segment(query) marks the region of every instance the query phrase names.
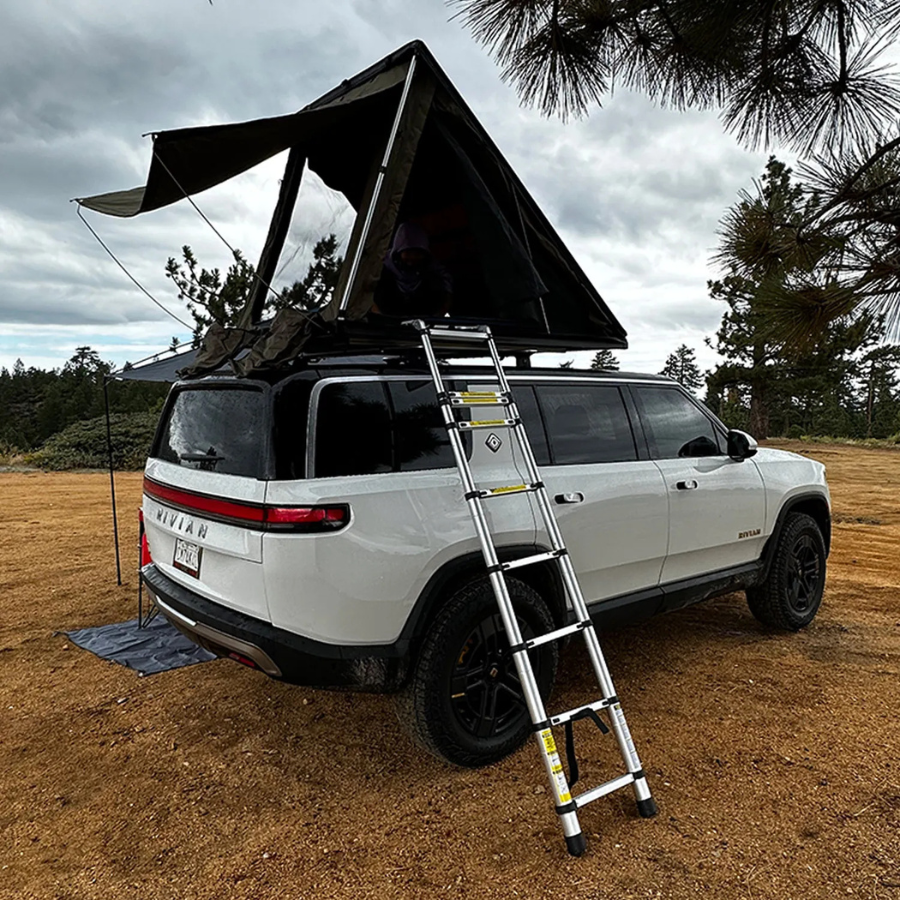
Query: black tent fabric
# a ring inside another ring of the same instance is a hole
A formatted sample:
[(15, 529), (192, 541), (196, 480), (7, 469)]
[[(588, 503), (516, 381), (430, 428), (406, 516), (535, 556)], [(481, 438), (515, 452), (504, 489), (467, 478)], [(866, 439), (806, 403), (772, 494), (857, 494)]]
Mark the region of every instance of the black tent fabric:
[[(454, 279), (451, 318), (489, 322), (500, 346), (517, 350), (559, 350), (627, 347), (625, 331), (424, 44), (413, 41), (294, 114), (248, 122), (155, 133), (151, 166), (146, 187), (78, 200), (84, 207), (114, 215), (131, 215), (154, 210), (219, 183), (290, 147), (291, 157), (260, 268), (260, 282), (236, 330), (212, 334), (194, 369), (208, 372), (241, 350), (254, 347), (243, 367), (249, 372), (293, 358), (306, 343), (374, 349), (402, 345), (406, 337), (398, 322), (370, 314), (383, 263), (397, 225), (406, 222), (417, 224), (427, 233), (432, 254)], [(281, 248), (304, 164), (331, 188), (342, 193), (358, 212), (336, 289), (330, 302), (311, 318), (297, 313), (281, 317), (262, 338), (253, 328), (261, 316), (268, 275)]]

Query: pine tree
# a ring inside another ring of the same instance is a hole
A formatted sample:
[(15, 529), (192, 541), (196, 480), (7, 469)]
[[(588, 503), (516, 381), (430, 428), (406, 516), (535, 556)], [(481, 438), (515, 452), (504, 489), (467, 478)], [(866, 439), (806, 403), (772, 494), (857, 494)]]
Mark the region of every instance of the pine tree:
[(700, 370), (697, 365), (695, 351), (682, 343), (675, 352), (669, 355), (663, 368), (660, 373), (677, 381), (690, 391), (695, 392), (702, 386), (703, 380)]
[[(214, 322), (226, 326), (236, 324), (256, 283), (256, 269), (247, 261), (239, 250), (234, 251), (234, 260), (224, 276), (219, 269), (208, 270), (200, 266), (189, 245), (182, 248), (182, 261), (169, 257), (164, 274), (176, 284), (179, 299), (185, 302), (194, 320), (194, 345), (198, 345), (203, 334)], [(338, 241), (333, 233), (320, 239), (313, 248), (313, 259), (304, 278), (281, 290), (278, 294), (267, 298), (264, 309), (272, 311), (290, 307), (313, 310), (327, 301), (335, 287), (343, 260), (337, 253)]]
[(607, 349), (602, 349), (596, 353), (592, 362), (590, 368), (594, 370), (603, 370), (618, 371), (620, 367), (619, 361), (613, 352)]

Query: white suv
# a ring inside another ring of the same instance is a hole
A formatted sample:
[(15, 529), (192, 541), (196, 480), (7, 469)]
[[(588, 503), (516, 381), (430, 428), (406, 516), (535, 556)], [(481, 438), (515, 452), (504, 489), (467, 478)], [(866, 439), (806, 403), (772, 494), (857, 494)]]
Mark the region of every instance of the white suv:
[[(175, 385), (166, 404), (145, 472), (143, 514), (151, 561), (142, 568), (143, 581), (171, 622), (202, 646), (283, 680), (303, 685), (396, 693), (399, 716), (423, 745), (449, 762), (472, 767), (494, 761), (518, 747), (531, 728), (428, 372), (412, 358), (323, 359), (266, 379), (214, 376)], [(643, 617), (732, 591), (746, 589), (751, 612), (766, 625), (795, 630), (811, 622), (821, 602), (830, 537), (829, 494), (822, 465), (789, 452), (760, 448), (742, 432), (730, 432), (679, 385), (659, 376), (514, 368), (508, 377), (592, 615), (601, 626)], [(568, 615), (553, 563), (518, 569), (509, 582), (525, 637), (564, 624)], [(489, 505), (487, 513), (502, 560), (548, 549), (530, 493)], [(521, 464), (506, 431), (465, 433), (473, 473), (480, 486), (504, 485)], [(456, 390), (497, 390), (491, 369), (454, 367), (447, 370)], [(549, 695), (558, 662), (555, 643), (533, 650), (540, 688)]]

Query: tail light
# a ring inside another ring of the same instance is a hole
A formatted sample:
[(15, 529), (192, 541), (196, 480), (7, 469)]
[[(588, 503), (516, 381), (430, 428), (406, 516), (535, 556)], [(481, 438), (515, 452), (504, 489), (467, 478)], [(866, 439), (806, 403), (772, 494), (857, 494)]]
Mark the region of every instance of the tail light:
[(350, 516), (349, 506), (309, 507), (282, 507), (266, 506), (265, 511), (265, 521), (268, 527), (273, 530), (285, 530), (309, 532), (317, 532), (335, 530), (342, 528), (348, 524)]
[(152, 562), (152, 557), (150, 552), (148, 539), (145, 530), (143, 512), (141, 508), (138, 509), (139, 527), (140, 566), (142, 568)]

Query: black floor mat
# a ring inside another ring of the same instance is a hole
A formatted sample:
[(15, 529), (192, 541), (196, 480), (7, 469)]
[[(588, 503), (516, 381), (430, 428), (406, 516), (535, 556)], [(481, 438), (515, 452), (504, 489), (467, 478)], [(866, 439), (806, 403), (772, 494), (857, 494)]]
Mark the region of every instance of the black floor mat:
[(66, 633), (72, 642), (102, 658), (118, 663), (135, 670), (142, 676), (165, 671), (214, 659), (215, 655), (195, 644), (179, 632), (162, 616), (156, 616), (149, 624), (140, 629), (136, 620), (88, 628)]

